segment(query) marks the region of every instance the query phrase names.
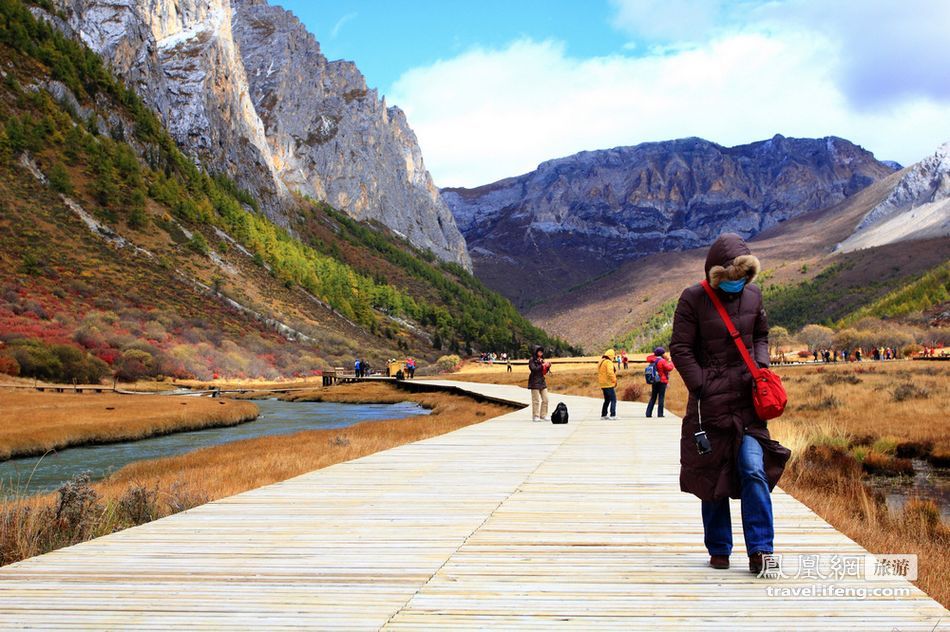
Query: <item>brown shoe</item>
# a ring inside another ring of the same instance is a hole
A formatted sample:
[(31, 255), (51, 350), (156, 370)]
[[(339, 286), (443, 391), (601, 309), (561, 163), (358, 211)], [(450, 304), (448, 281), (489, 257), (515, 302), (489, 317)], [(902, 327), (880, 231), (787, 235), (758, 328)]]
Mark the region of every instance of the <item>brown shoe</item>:
[(722, 570), (729, 569), (730, 565), (729, 556), (717, 555), (712, 555), (710, 558), (709, 565), (713, 568), (718, 570)]
[(756, 552), (749, 556), (749, 569), (751, 573), (758, 575), (762, 572), (764, 565), (764, 557), (771, 554), (771, 552)]

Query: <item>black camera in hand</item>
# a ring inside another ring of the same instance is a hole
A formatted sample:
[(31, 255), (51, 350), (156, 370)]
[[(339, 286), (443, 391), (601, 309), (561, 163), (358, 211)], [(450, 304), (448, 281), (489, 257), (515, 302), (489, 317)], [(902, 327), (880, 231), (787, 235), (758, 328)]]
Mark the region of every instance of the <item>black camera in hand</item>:
[(712, 450), (710, 442), (705, 431), (701, 431), (694, 434), (694, 439), (698, 454), (705, 455), (711, 452)]

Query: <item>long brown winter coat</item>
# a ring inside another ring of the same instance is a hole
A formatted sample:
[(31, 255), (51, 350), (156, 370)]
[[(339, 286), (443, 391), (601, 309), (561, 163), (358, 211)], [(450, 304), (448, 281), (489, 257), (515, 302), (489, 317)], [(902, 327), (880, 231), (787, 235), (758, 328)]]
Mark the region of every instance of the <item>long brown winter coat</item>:
[[(683, 291), (675, 312), (670, 350), (672, 358), (690, 393), (681, 433), (681, 489), (707, 501), (728, 496), (738, 499), (740, 491), (736, 465), (738, 452), (744, 434), (751, 434), (762, 444), (767, 478), (771, 488), (776, 484), (790, 455), (789, 451), (770, 438), (766, 422), (756, 416), (752, 400), (752, 378), (716, 309), (699, 283)], [(716, 289), (722, 280), (748, 279), (745, 289), (740, 294), (727, 294), (720, 289), (716, 291), (753, 358), (761, 368), (769, 365), (768, 326), (760, 289), (751, 283), (759, 271), (759, 263), (743, 240), (736, 234), (724, 234), (710, 247), (705, 266), (707, 280)], [(694, 434), (700, 430), (696, 403), (701, 397), (702, 429), (706, 431), (712, 447), (712, 453), (700, 455), (695, 446)]]

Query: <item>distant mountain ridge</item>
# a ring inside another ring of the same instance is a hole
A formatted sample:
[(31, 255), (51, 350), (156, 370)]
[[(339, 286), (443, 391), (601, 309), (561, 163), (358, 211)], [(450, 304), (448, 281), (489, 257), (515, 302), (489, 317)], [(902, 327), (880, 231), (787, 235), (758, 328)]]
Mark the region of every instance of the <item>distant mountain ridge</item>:
[[(796, 329), (806, 322), (835, 322), (864, 315), (891, 316), (898, 300), (885, 300), (890, 291), (927, 294), (926, 281), (935, 291), (925, 301), (918, 295), (904, 305), (934, 307), (938, 314), (945, 312), (946, 290), (934, 289), (945, 276), (950, 250), (947, 227), (950, 222), (950, 207), (946, 197), (950, 164), (947, 143), (920, 162), (893, 173), (828, 208), (816, 210), (778, 224), (755, 235), (748, 243), (764, 265), (758, 284), (764, 288), (770, 324)], [(613, 271), (531, 307), (526, 314), (536, 324), (592, 351), (614, 341), (636, 347), (651, 341), (652, 335), (667, 332), (675, 301), (682, 289), (700, 279), (707, 248), (703, 247), (626, 261)]]
[(729, 148), (696, 137), (582, 153), (541, 163), (536, 171), (472, 189), (448, 188), (441, 192), (466, 237), (479, 278), (523, 307), (614, 269), (626, 261), (657, 253), (690, 249), (708, 244), (724, 230), (748, 237), (804, 213), (832, 206), (894, 172), (893, 167), (876, 160), (871, 153), (841, 138), (799, 139), (777, 135), (771, 139)]
[(327, 202), (359, 220), (375, 220), (405, 236), (414, 245), (432, 250), (439, 258), (472, 267), (465, 243), (425, 167), (417, 141), (401, 110), (385, 105), (352, 62), (330, 62), (321, 54), (318, 42), (291, 13), (260, 0), (54, 0), (66, 17), (66, 23), (34, 7), (34, 13), (58, 24), (108, 60), (112, 68), (157, 111), (177, 142), (191, 155), (229, 175), (259, 198), (269, 217), (288, 227), (296, 193)]

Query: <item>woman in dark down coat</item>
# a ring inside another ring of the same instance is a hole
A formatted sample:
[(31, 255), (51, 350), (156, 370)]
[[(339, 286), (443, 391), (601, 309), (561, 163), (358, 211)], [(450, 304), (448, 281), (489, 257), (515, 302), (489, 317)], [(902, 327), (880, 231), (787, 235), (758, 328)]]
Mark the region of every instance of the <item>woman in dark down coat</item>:
[(545, 361), (543, 355), (545, 350), (540, 346), (535, 346), (528, 363), (529, 373), (528, 388), (531, 392), (532, 400), (532, 420), (537, 422), (546, 420), (548, 412), (548, 400), (545, 375), (550, 367), (550, 363)]
[[(728, 568), (732, 545), (732, 536), (729, 497), (741, 499), (743, 531), (751, 572), (761, 572), (763, 556), (773, 552), (773, 518), (770, 492), (780, 477), (790, 452), (771, 439), (766, 423), (756, 416), (752, 399), (752, 377), (712, 302), (699, 283), (684, 290), (675, 312), (670, 352), (690, 394), (681, 434), (681, 490), (701, 498), (706, 545), (713, 568)], [(751, 283), (760, 270), (759, 262), (742, 239), (736, 234), (722, 234), (710, 248), (705, 264), (706, 277), (723, 304), (755, 362), (761, 367), (769, 366), (768, 327), (760, 289)], [(701, 430), (697, 404), (701, 400), (702, 426), (713, 450), (700, 455), (694, 435)]]

